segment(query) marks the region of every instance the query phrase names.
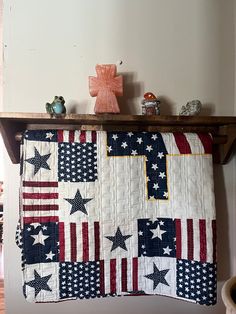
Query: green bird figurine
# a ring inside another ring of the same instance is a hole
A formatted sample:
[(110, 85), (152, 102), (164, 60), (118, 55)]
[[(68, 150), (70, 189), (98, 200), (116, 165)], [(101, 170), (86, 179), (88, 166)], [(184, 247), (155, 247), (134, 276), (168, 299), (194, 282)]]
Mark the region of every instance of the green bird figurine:
[(65, 104), (65, 101), (63, 97), (61, 96), (55, 96), (53, 102), (51, 103), (46, 103), (46, 109), (47, 113), (51, 114), (52, 116), (63, 115), (61, 114), (66, 114), (66, 108), (64, 104)]

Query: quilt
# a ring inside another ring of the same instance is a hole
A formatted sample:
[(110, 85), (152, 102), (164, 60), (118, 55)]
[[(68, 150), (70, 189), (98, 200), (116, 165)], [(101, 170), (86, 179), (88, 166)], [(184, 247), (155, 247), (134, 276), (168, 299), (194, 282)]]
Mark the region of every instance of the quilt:
[(85, 299), (115, 296), (161, 295), (206, 305), (216, 304), (216, 228), (212, 162), (212, 139), (209, 134), (183, 133), (127, 132), (46, 130), (29, 130), (24, 133), (21, 154), (20, 221), (17, 236), (17, 242), (22, 252), (23, 292), (27, 302), (54, 302), (72, 299)]

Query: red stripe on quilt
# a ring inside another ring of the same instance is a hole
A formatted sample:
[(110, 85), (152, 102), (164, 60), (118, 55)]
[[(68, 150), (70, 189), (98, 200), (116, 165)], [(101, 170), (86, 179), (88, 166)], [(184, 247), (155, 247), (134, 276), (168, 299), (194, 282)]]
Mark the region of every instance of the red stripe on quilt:
[(87, 222), (83, 222), (82, 225), (82, 231), (83, 247), (83, 261), (85, 262), (89, 261), (89, 239), (88, 228), (88, 224)]
[(76, 228), (76, 223), (70, 223), (70, 230), (71, 246), (71, 262), (76, 262), (77, 256), (77, 245)]
[(205, 154), (212, 154), (212, 145), (213, 143), (211, 135), (206, 133), (197, 133), (198, 136), (204, 148)]
[(23, 194), (23, 198), (26, 199), (58, 199), (58, 193), (28, 193), (24, 192)]
[(96, 131), (92, 131), (92, 137), (91, 135), (92, 139), (92, 143), (96, 143), (97, 139), (97, 136)]
[(59, 142), (63, 142), (63, 130), (58, 130), (57, 133), (57, 141)]
[(178, 132), (174, 132), (173, 134), (176, 142), (176, 144), (179, 150), (180, 154), (191, 154), (191, 148), (187, 140), (186, 136), (182, 133)]
[(127, 260), (126, 258), (122, 258), (121, 261), (121, 280), (122, 292), (127, 292)]
[(217, 258), (216, 253), (216, 235), (217, 237), (216, 230), (216, 220), (212, 220), (212, 234), (213, 250), (213, 262), (216, 262)]
[(100, 263), (100, 292), (103, 297), (105, 294), (105, 283), (104, 268), (104, 260), (101, 260)]
[(136, 257), (134, 257), (132, 261), (133, 275), (132, 273), (133, 277), (133, 291), (138, 291), (138, 258)]
[(42, 181), (23, 181), (23, 187), (58, 187), (58, 182)]
[(110, 262), (110, 293), (112, 294), (116, 293), (116, 259), (111, 259)]
[(64, 224), (63, 222), (59, 222), (58, 229), (59, 227), (59, 260), (60, 262), (65, 261), (65, 239), (64, 228)]
[(74, 142), (74, 136), (75, 132), (72, 130), (70, 130), (69, 133), (69, 142)]
[(50, 204), (47, 204), (49, 205), (23, 205), (23, 211), (54, 211), (59, 209), (58, 205), (52, 204), (54, 205)]
[(200, 242), (200, 261), (202, 262), (206, 262), (207, 258), (207, 250), (206, 233), (206, 221), (202, 219), (199, 220), (199, 224)]
[(86, 141), (86, 131), (81, 131), (80, 134), (80, 143), (85, 143)]
[(181, 224), (181, 220), (179, 219), (175, 219), (176, 236), (176, 258), (181, 259), (182, 257), (182, 239)]
[(191, 219), (187, 219), (187, 232), (188, 240), (187, 238), (188, 248), (188, 258), (189, 260), (193, 260), (194, 245), (193, 236), (193, 220)]
[(100, 233), (99, 222), (94, 222), (94, 234), (95, 250), (95, 260), (99, 260), (100, 258)]
[(57, 222), (59, 221), (59, 220), (58, 216), (46, 216), (44, 217), (23, 217), (23, 220), (24, 224), (39, 223)]

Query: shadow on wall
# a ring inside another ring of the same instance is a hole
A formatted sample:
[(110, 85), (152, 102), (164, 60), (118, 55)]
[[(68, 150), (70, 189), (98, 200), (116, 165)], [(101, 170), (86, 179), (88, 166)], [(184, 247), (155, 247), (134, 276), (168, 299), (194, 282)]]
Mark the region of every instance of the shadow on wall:
[(200, 116), (210, 116), (214, 115), (215, 111), (215, 105), (211, 103), (203, 103), (202, 106), (201, 113), (200, 111)]
[(72, 114), (86, 114), (84, 113), (88, 112), (92, 114), (95, 112), (93, 112), (93, 108), (91, 109), (90, 107), (92, 106), (89, 100), (82, 100), (78, 102), (77, 100), (69, 100), (66, 106), (67, 106), (67, 113)]
[(176, 114), (176, 104), (168, 97), (164, 95), (162, 95), (158, 97), (158, 100), (160, 100), (160, 111), (161, 115), (172, 115)]
[(226, 195), (225, 185), (223, 173), (223, 166), (214, 164), (215, 192), (216, 209), (217, 223), (217, 253), (218, 251), (217, 258), (217, 278), (218, 282), (227, 280), (230, 276), (230, 255), (228, 233), (229, 228), (228, 223), (228, 211)]
[[(139, 114), (141, 113), (141, 102), (139, 106), (137, 99), (143, 96), (144, 92), (144, 82), (139, 82), (136, 80), (137, 76), (137, 72), (120, 72), (122, 73), (118, 73), (123, 76), (123, 80), (124, 92), (122, 97), (118, 97), (118, 101), (121, 113), (124, 114)], [(140, 109), (136, 109), (139, 107)]]

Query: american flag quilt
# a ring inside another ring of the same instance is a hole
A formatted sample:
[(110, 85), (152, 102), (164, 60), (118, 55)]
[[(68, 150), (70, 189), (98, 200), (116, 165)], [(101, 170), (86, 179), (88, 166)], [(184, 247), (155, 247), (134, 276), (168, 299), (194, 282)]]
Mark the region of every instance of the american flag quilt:
[(17, 242), (22, 251), (23, 281), (23, 290), (25, 298), (31, 302), (54, 302), (72, 299), (84, 299), (114, 296), (149, 295), (162, 295), (207, 305), (216, 304), (216, 229), (212, 163), (212, 137), (208, 134), (184, 133), (125, 132), (49, 130), (27, 130), (24, 135), (22, 146), (20, 201), (20, 223), (17, 235)]

